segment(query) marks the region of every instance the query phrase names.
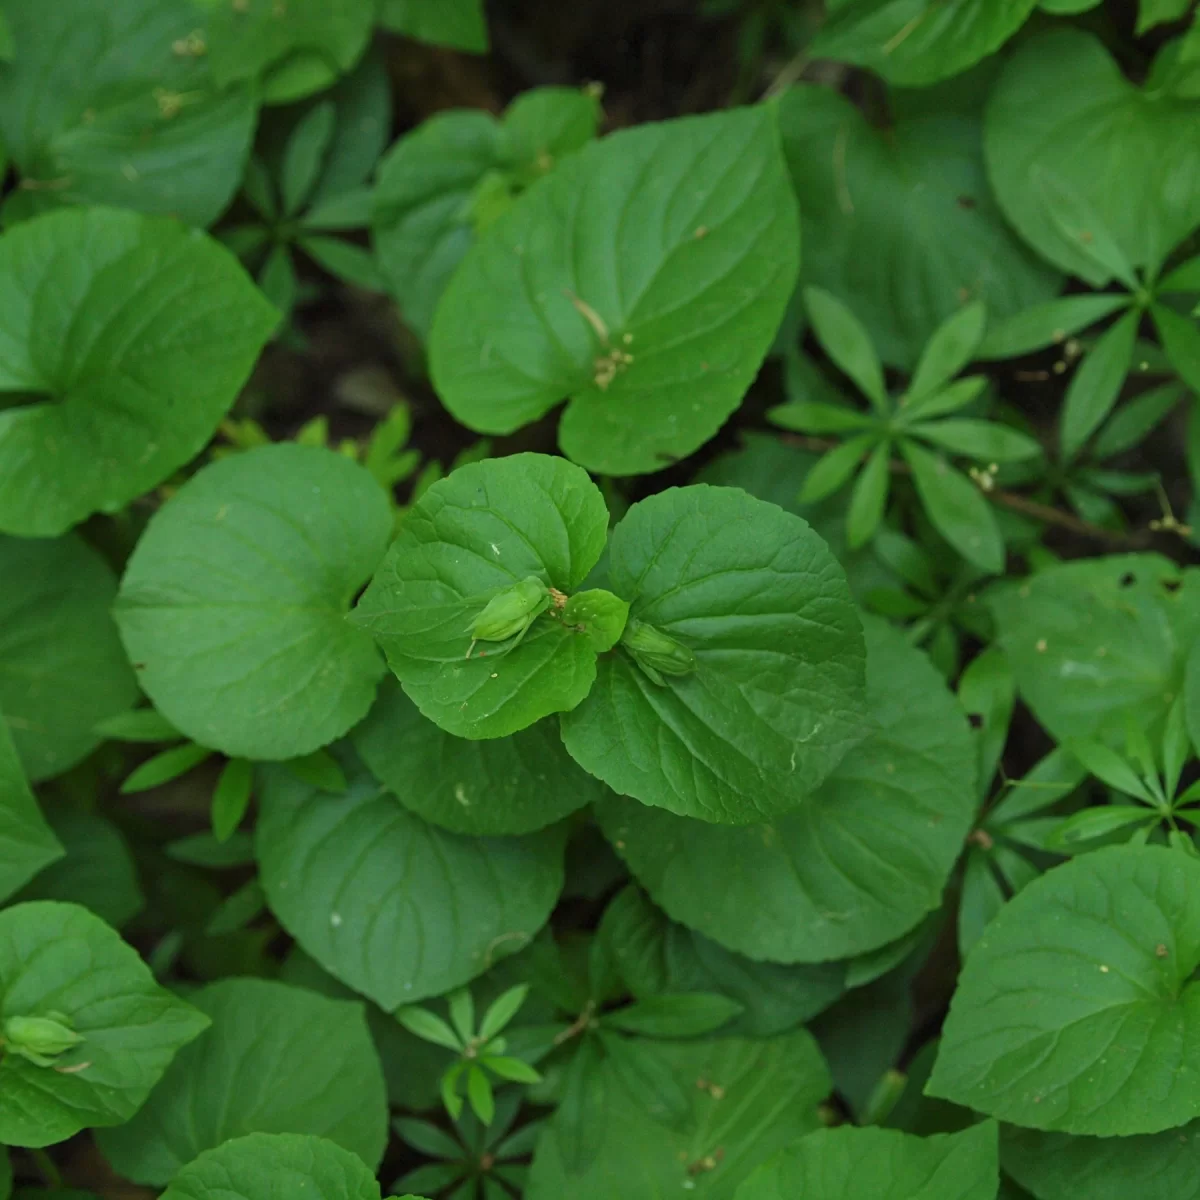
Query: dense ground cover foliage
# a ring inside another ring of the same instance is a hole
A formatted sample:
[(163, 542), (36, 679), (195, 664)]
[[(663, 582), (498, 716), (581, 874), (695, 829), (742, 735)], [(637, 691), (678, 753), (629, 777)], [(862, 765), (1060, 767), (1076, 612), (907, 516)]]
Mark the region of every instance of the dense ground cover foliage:
[(570, 5), (468, 0), (0, 0), (0, 764), (0, 1198), (605, 1200), (691, 1194), (714, 1200), (1197, 1200), (1200, 1196), (1200, 325), (1200, 21), (1190, 0), (618, 0)]

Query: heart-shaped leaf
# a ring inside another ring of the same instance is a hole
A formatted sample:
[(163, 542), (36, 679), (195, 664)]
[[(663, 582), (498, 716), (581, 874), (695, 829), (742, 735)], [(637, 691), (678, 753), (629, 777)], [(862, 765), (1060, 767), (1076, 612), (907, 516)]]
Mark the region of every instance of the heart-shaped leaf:
[(422, 716), (394, 681), (385, 680), (370, 715), (352, 731), (354, 745), (371, 771), (413, 813), (452, 832), (484, 836), (525, 834), (544, 827), (606, 794), (605, 786), (582, 770), (565, 752), (556, 721), (548, 718), (506, 738), (475, 741), (453, 737)]
[(1037, 4), (1037, 0), (956, 0), (951, 5), (932, 0), (831, 0), (826, 22), (806, 51), (810, 56), (835, 59), (870, 68), (898, 87), (922, 87), (960, 73), (998, 49), (1020, 28)]
[(667, 914), (730, 949), (754, 959), (788, 963), (837, 960), (878, 948), (904, 934), (941, 903), (942, 891), (974, 817), (976, 759), (965, 716), (928, 660), (897, 631), (874, 619), (866, 623), (868, 709), (877, 729), (844, 759), (825, 783), (797, 809), (766, 824), (733, 829), (684, 818), (621, 797), (608, 800), (596, 811), (606, 835), (651, 897)]
[[(969, 298), (983, 300), (994, 323), (1055, 295), (1062, 277), (1032, 254), (1008, 227), (995, 203), (984, 172), (981, 116), (975, 111), (948, 108), (899, 114), (887, 131), (872, 127), (855, 105), (830, 88), (805, 86), (791, 89), (780, 101), (779, 119), (785, 154), (800, 205), (805, 252), (801, 278), (837, 294), (866, 323), (878, 352), (890, 364), (910, 369), (933, 332)], [(903, 207), (895, 203), (898, 194), (906, 196)], [(831, 169), (816, 169), (815, 164), (834, 164)]]
[(89, 0), (59, 0), (47, 7), (16, 0), (3, 0), (0, 7), (18, 51), (0, 66), (0, 137), (23, 177), (21, 190), (11, 194), (8, 205), (19, 204), (22, 217), (59, 206), (101, 204), (176, 217), (204, 227), (221, 215), (236, 189), (254, 133), (256, 108), (251, 91), (243, 86), (222, 90), (213, 78), (203, 43), (194, 36), (201, 14), (177, 0), (121, 0), (98, 5)]
[(867, 733), (861, 629), (842, 570), (804, 520), (737, 490), (700, 485), (660, 493), (632, 507), (614, 531), (607, 560), (607, 587), (631, 603), (631, 617), (678, 641), (694, 657), (694, 670), (654, 680), (622, 646), (599, 660), (597, 683), (582, 704), (562, 718), (563, 739), (573, 758), (617, 792), (689, 817), (743, 824), (794, 809)]
[(380, 1200), (380, 1188), (372, 1173), (358, 1157), (325, 1138), (284, 1133), (257, 1133), (231, 1140), (203, 1154), (181, 1169), (161, 1200), (276, 1200), (285, 1196), (316, 1200)]
[(475, 239), (475, 233), (506, 208), (530, 182), (552, 169), (556, 162), (594, 138), (600, 109), (593, 94), (569, 88), (537, 88), (521, 94), (498, 120), (483, 111), (464, 110), (436, 114), (396, 142), (380, 164), (372, 221), (373, 243), (390, 290), (407, 324), (427, 339), (437, 305), (449, 281)]
[(987, 1120), (960, 1132), (920, 1138), (892, 1129), (843, 1127), (818, 1131), (802, 1138), (759, 1169), (738, 1190), (734, 1200), (866, 1200), (995, 1200), (999, 1179), (996, 1123)]
[(795, 283), (798, 264), (798, 220), (779, 145), (773, 108), (759, 107), (639, 126), (588, 145), (535, 185), (482, 235), (455, 274), (436, 313), (430, 344), (432, 374), (437, 391), (452, 414), (470, 428), (489, 433), (511, 433), (571, 398), (558, 433), (565, 454), (597, 473), (627, 475), (657, 471), (702, 446), (736, 409), (770, 346)]
[(191, 1002), (213, 1022), (208, 1034), (178, 1055), (144, 1106), (128, 1123), (103, 1133), (98, 1140), (107, 1159), (120, 1175), (141, 1184), (160, 1187), (172, 1181), (194, 1157), (243, 1135), (262, 1132), (319, 1135), (352, 1152), (373, 1169), (379, 1164), (387, 1137), (387, 1104), (383, 1074), (366, 1022), (363, 1003), (327, 999), (303, 988), (260, 979), (225, 979), (192, 993)]
[(207, 1028), (209, 1018), (158, 986), (135, 950), (101, 920), (77, 905), (40, 901), (16, 905), (0, 912), (0, 1017), (54, 1018), (67, 1025), (83, 1040), (43, 1066), (6, 1048), (0, 1061), (0, 1140), (9, 1145), (39, 1147), (63, 1140), (88, 1127), (116, 1125), (126, 1121), (140, 1108), (178, 1050)]
[(1178, 99), (1161, 89), (1143, 89), (1130, 82), (1098, 37), (1065, 28), (1031, 38), (1009, 59), (991, 95), (985, 123), (985, 148), (989, 177), (1002, 210), (1024, 239), (1047, 260), (1098, 287), (1112, 274), (1081, 246), (1069, 229), (1056, 217), (1055, 190), (1037, 186), (1038, 171), (1049, 175), (1089, 207), (1104, 228), (1092, 236), (1108, 236), (1134, 266), (1159, 266), (1169, 251), (1200, 223), (1200, 194), (1193, 183), (1200, 170), (1200, 148), (1194, 136), (1200, 101)]
[(1112, 556), (1053, 566), (1022, 583), (1005, 584), (988, 593), (988, 605), (998, 627), (999, 641), (1013, 668), (1021, 696), (1055, 740), (1123, 738), (1129, 715), (1148, 728), (1161, 720), (1182, 689), (1186, 656), (1200, 633), (1200, 570), (1183, 570), (1157, 553)]
[(57, 535), (95, 511), (113, 512), (158, 483), (200, 451), (237, 396), (278, 317), (227, 250), (173, 221), (108, 209), (65, 209), (19, 224), (0, 239), (0, 391), (29, 394), (32, 402), (0, 410), (0, 529), (26, 537)]
[(265, 760), (292, 758), (314, 751), (344, 733), (368, 711), (384, 666), (370, 638), (345, 620), (351, 600), (382, 557), (393, 525), (387, 497), (369, 473), (344, 456), (321, 448), (281, 443), (235, 455), (207, 466), (191, 479), (151, 521), (128, 564), (115, 610), (123, 641), (156, 708), (189, 738), (230, 755)]
[(927, 1093), (1030, 1128), (1105, 1137), (1154, 1133), (1190, 1122), (1200, 1110), (1200, 1075), (1188, 1066), (1187, 1051), (1200, 1030), (1200, 986), (1191, 978), (1200, 960), (1200, 859), (1161, 847), (1118, 846), (1083, 855), (1031, 882), (1003, 907), (970, 952), (953, 999)]
[(132, 706), (138, 689), (109, 610), (116, 593), (116, 580), (110, 567), (96, 552), (73, 535), (55, 540), (0, 537), (0, 577), (7, 582), (0, 592), (0, 716), (7, 724), (27, 775), (34, 783), (65, 771), (90, 753), (102, 741), (94, 726)]
[(256, 837), (261, 876), (271, 910), (307, 953), (333, 975), (388, 1010), (460, 987), (502, 958), (525, 947), (549, 917), (563, 884), (563, 829), (553, 828), (519, 838), (468, 838), (443, 831), (409, 812), (362, 769), (351, 770), (349, 791), (335, 799), (276, 767), (266, 773)]
[(727, 1197), (755, 1166), (818, 1124), (816, 1107), (829, 1091), (829, 1076), (813, 1039), (805, 1030), (799, 1030), (768, 1041), (733, 1039), (669, 1043), (638, 1042), (642, 1056), (653, 1056), (676, 1080), (690, 1102), (682, 1120), (667, 1123), (650, 1112), (651, 1097), (642, 1089), (631, 1089), (611, 1060), (600, 1063), (592, 1088), (607, 1089), (608, 1102), (602, 1110), (594, 1157), (584, 1171), (572, 1172), (567, 1164), (561, 1120), (551, 1124), (539, 1141), (526, 1192), (527, 1200), (611, 1200), (616, 1196), (666, 1196)]
[(474, 647), (471, 625), (495, 596), (533, 577), (565, 594), (575, 590), (604, 551), (608, 517), (603, 498), (586, 473), (566, 461), (542, 455), (524, 454), (464, 466), (426, 491), (407, 515), (401, 530), (354, 612), (356, 623), (374, 636), (386, 652), (390, 666), (422, 713), (449, 733), (466, 738), (496, 738), (524, 729), (546, 715), (578, 705), (594, 681), (596, 654), (588, 638), (555, 619), (556, 608), (537, 615), (518, 645), (512, 644), (518, 630), (505, 634), (509, 647), (486, 640)]

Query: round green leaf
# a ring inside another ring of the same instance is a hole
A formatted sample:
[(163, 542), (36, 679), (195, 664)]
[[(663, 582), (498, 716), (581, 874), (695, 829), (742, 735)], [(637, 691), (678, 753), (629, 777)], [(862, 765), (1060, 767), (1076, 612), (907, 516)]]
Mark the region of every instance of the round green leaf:
[(256, 838), (262, 881), (272, 911), (301, 947), (332, 975), (387, 1009), (441, 994), (476, 977), (498, 959), (522, 949), (546, 922), (563, 884), (563, 830), (555, 827), (520, 838), (491, 839), (462, 837), (433, 827), (405, 809), (366, 772), (353, 773), (348, 792), (334, 800), (278, 768), (266, 774)]
[(1200, 633), (1200, 570), (1181, 570), (1169, 560), (1154, 553), (1105, 557), (1052, 566), (1022, 583), (1006, 584), (988, 593), (988, 605), (996, 622), (1000, 645), (1011, 663), (1022, 698), (1054, 739), (1123, 737), (1130, 715), (1147, 727), (1160, 722), (1183, 688), (1186, 654)]
[(631, 604), (631, 617), (654, 626), (693, 652), (695, 671), (654, 682), (621, 647), (600, 659), (596, 686), (576, 709), (562, 718), (563, 738), (571, 755), (620, 794), (703, 820), (745, 824), (795, 808), (866, 734), (862, 629), (842, 570), (821, 540), (802, 519), (735, 489), (699, 485), (662, 492), (632, 507), (613, 533), (607, 563), (607, 586)]
[(392, 669), (422, 713), (451, 735), (474, 739), (499, 737), (524, 729), (546, 715), (576, 706), (594, 681), (596, 655), (589, 638), (554, 619), (553, 610), (536, 619), (519, 645), (509, 651), (487, 642), (472, 651), (469, 627), (491, 597), (531, 576), (568, 594), (577, 588), (604, 550), (608, 514), (599, 490), (577, 466), (545, 455), (522, 454), (463, 466), (425, 492), (408, 513), (399, 534), (355, 610), (355, 620), (381, 643)]
[(1200, 636), (1192, 644), (1186, 663), (1185, 671), (1184, 700), (1187, 726), (1192, 745), (1200, 755)]
[(995, 1200), (999, 1183), (996, 1123), (984, 1121), (961, 1132), (922, 1138), (890, 1129), (843, 1127), (818, 1131), (800, 1139), (754, 1173), (736, 1192), (736, 1200), (865, 1200)]
[(91, 0), (59, 0), (45, 6), (18, 0), (1, 0), (0, 14), (8, 23), (17, 48), (10, 61), (0, 64), (0, 137), (22, 176), (21, 205), (24, 215), (58, 206), (104, 204), (178, 218), (203, 227), (218, 218), (237, 189), (254, 131), (256, 107), (247, 87), (220, 90), (213, 81), (207, 57), (188, 39), (198, 25), (198, 12), (176, 0), (125, 0), (97, 5)]
[(486, 230), (455, 274), (436, 313), (430, 344), (432, 379), (448, 410), (470, 428), (489, 433), (511, 433), (571, 398), (558, 433), (563, 452), (592, 471), (626, 476), (660, 470), (708, 441), (737, 407), (771, 344), (795, 283), (798, 263), (798, 219), (780, 152), (773, 108), (760, 106), (642, 126), (616, 133), (573, 154)]
[(486, 53), (488, 46), (488, 31), (482, 0), (446, 0), (434, 6), (419, 0), (381, 0), (378, 21), (383, 28), (423, 41), (479, 54)]
[(61, 210), (18, 225), (0, 239), (0, 390), (30, 394), (34, 402), (0, 410), (0, 529), (23, 536), (55, 536), (95, 511), (113, 512), (161, 481), (201, 450), (237, 395), (278, 318), (231, 254), (220, 245), (170, 220), (98, 208)]
[(640, 1087), (634, 1092), (609, 1058), (600, 1064), (590, 1086), (609, 1098), (600, 1118), (595, 1157), (582, 1172), (570, 1171), (564, 1150), (564, 1107), (540, 1138), (526, 1192), (527, 1200), (610, 1200), (614, 1197), (728, 1197), (752, 1169), (798, 1137), (818, 1127), (817, 1105), (829, 1093), (829, 1076), (813, 1039), (804, 1029), (769, 1040), (728, 1039), (669, 1043), (638, 1040), (638, 1053), (653, 1059), (681, 1088), (689, 1101), (683, 1119), (670, 1126), (652, 1111), (653, 1097)]
[(146, 1104), (127, 1124), (100, 1135), (101, 1150), (119, 1174), (140, 1184), (159, 1186), (169, 1183), (194, 1157), (234, 1138), (253, 1133), (317, 1134), (358, 1155), (372, 1170), (379, 1165), (387, 1138), (387, 1103), (382, 1069), (367, 1027), (363, 1003), (328, 999), (308, 990), (278, 982), (248, 978), (222, 980), (191, 994), (192, 1003), (213, 1022), (207, 1035), (177, 1056)]
[(370, 715), (353, 730), (353, 744), (374, 775), (410, 810), (425, 820), (453, 832), (484, 836), (525, 834), (546, 826), (606, 794), (603, 785), (580, 769), (565, 751), (556, 722), (546, 719), (507, 738), (473, 741), (453, 737), (423, 717), (394, 681), (385, 681)]
[(383, 556), (393, 525), (387, 497), (369, 473), (340, 454), (320, 448), (281, 443), (229, 457), (201, 469), (151, 521), (127, 566), (115, 610), (123, 641), (157, 710), (189, 738), (230, 755), (262, 760), (285, 759), (309, 753), (345, 733), (369, 708), (384, 666), (370, 638), (345, 620), (350, 601)]
[(239, 0), (232, 2), (207, 3), (208, 18), (204, 34), (213, 77), (222, 88), (233, 83), (258, 80), (261, 97), (268, 104), (287, 103), (326, 88), (360, 59), (370, 39), (376, 6), (373, 0), (290, 0)]
[(67, 810), (49, 812), (51, 827), (63, 850), (62, 856), (39, 873), (19, 894), (19, 900), (59, 900), (81, 905), (117, 929), (124, 926), (144, 908), (145, 901), (130, 848), (116, 825), (95, 812)]
[(398, 140), (380, 163), (372, 223), (373, 243), (385, 278), (407, 324), (423, 338), (428, 337), (437, 303), (479, 229), (487, 223), (479, 207), (489, 178), (498, 186), (502, 207), (531, 180), (549, 170), (558, 159), (594, 139), (599, 109), (595, 97), (583, 91), (565, 88), (537, 88), (521, 94), (499, 121), (486, 112), (467, 110), (438, 113)]
[(117, 1125), (127, 1120), (140, 1108), (178, 1050), (204, 1030), (209, 1018), (158, 986), (137, 953), (100, 919), (76, 905), (34, 901), (0, 911), (0, 1018), (61, 1014), (84, 1040), (49, 1066), (39, 1066), (9, 1051), (0, 1060), (0, 1143), (36, 1148), (66, 1139), (86, 1127)]
[(225, 1142), (182, 1168), (161, 1200), (278, 1200), (282, 1197), (302, 1197), (306, 1200), (380, 1200), (380, 1188), (371, 1171), (355, 1156), (326, 1138), (282, 1133), (257, 1133)]
[[(857, 106), (827, 87), (805, 86), (791, 89), (780, 101), (779, 117), (784, 149), (800, 205), (805, 252), (802, 280), (827, 289), (854, 309), (871, 333), (874, 346), (888, 364), (911, 369), (931, 334), (969, 299), (982, 299), (993, 322), (1055, 296), (1062, 276), (1039, 261), (1010, 230), (993, 199), (984, 171), (981, 116), (947, 107), (899, 116), (887, 131), (870, 126)], [(836, 169), (815, 169), (815, 164), (837, 163)]]
[(1200, 101), (1176, 99), (1164, 89), (1144, 90), (1131, 83), (1097, 37), (1066, 28), (1031, 38), (1008, 61), (993, 91), (985, 122), (985, 148), (989, 177), (1002, 210), (1024, 239), (1050, 262), (1098, 286), (1106, 282), (1110, 274), (1056, 221), (1054, 200), (1064, 188), (1086, 205), (1133, 266), (1155, 265), (1200, 222), (1200, 193), (1192, 183), (1200, 171), (1200, 145), (1193, 134), (1200, 116)]
[(117, 591), (114, 573), (99, 555), (74, 535), (55, 540), (0, 537), (0, 642), (0, 715), (7, 723), (26, 774), (35, 782), (63, 772), (87, 756), (103, 740), (93, 731), (97, 723), (129, 709), (137, 694), (137, 685), (121, 645), (109, 607)]
[(954, 996), (927, 1093), (1030, 1128), (1105, 1137), (1155, 1133), (1190, 1122), (1200, 1110), (1200, 1074), (1189, 1056), (1200, 1026), (1200, 986), (1191, 977), (1200, 960), (1200, 859), (1160, 847), (1119, 846), (1083, 855), (1031, 882), (1002, 908), (970, 952)]
[(28, 785), (7, 726), (0, 720), (0, 900), (5, 900), (40, 871), (63, 856), (64, 848), (46, 822)]
[(897, 86), (922, 87), (960, 73), (1000, 48), (1022, 25), (1036, 6), (1037, 0), (951, 0), (947, 3), (930, 0), (836, 0), (828, 5), (829, 17), (808, 49), (809, 56), (834, 59), (869, 68)]
[(798, 809), (763, 825), (732, 829), (683, 818), (615, 796), (597, 809), (604, 832), (653, 899), (666, 913), (724, 946), (753, 959), (780, 962), (821, 962), (863, 953), (897, 939), (941, 903), (942, 890), (972, 823), (975, 805), (975, 752), (965, 716), (930, 662), (897, 631), (874, 619), (867, 623), (867, 706), (876, 728)]
[(1003, 1129), (1001, 1143), (1003, 1169), (1039, 1200), (1187, 1200), (1200, 1200), (1200, 1122), (1156, 1134), (1115, 1138), (1090, 1138), (1011, 1127)]

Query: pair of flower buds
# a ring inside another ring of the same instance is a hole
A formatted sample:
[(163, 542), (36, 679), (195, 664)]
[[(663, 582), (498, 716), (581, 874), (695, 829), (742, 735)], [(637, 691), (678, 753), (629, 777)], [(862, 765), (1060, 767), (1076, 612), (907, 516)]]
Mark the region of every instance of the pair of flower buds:
[(20, 1056), (38, 1067), (52, 1067), (57, 1057), (85, 1040), (71, 1028), (69, 1018), (59, 1012), (50, 1012), (45, 1017), (14, 1016), (7, 1018), (0, 1027), (0, 1049)]
[(589, 638), (597, 653), (604, 653), (619, 642), (642, 672), (656, 685), (665, 685), (664, 676), (686, 676), (695, 669), (696, 661), (692, 650), (656, 627), (629, 615), (629, 604), (609, 591), (594, 588), (568, 597), (531, 575), (494, 595), (472, 621), (467, 630), (472, 640), (465, 657), (470, 658), (478, 641), (509, 643), (499, 653), (508, 653), (519, 644), (537, 617), (553, 607), (554, 613), (566, 627)]

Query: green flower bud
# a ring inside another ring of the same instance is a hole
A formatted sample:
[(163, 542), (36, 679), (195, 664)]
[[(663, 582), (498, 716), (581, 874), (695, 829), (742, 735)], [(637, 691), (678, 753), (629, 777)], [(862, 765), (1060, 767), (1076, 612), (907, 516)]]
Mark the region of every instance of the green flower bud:
[(550, 593), (544, 582), (535, 576), (529, 576), (492, 597), (472, 621), (467, 631), (473, 639), (465, 657), (470, 658), (477, 641), (505, 641), (516, 636), (518, 643), (535, 618), (550, 605)]
[(625, 628), (629, 611), (629, 604), (612, 593), (602, 589), (594, 589), (573, 594), (566, 603), (561, 614), (564, 625), (588, 636), (595, 652), (599, 654), (609, 650), (618, 642)]
[(54, 1058), (84, 1041), (83, 1037), (70, 1028), (67, 1017), (60, 1013), (54, 1012), (44, 1017), (13, 1016), (5, 1020), (3, 1026), (3, 1038), (4, 1048), (25, 1058), (39, 1066), (50, 1066)]
[(693, 672), (696, 666), (695, 656), (691, 650), (653, 625), (630, 617), (620, 642), (629, 652), (640, 669), (655, 683), (661, 685), (665, 683), (663, 676), (685, 676)]

